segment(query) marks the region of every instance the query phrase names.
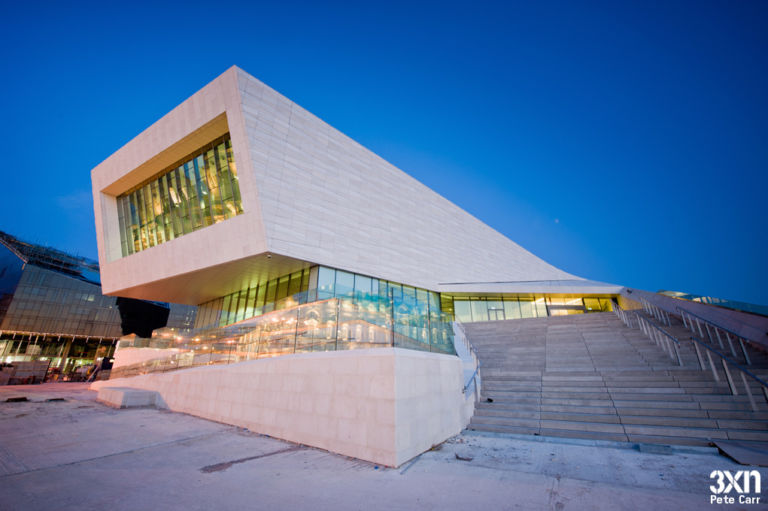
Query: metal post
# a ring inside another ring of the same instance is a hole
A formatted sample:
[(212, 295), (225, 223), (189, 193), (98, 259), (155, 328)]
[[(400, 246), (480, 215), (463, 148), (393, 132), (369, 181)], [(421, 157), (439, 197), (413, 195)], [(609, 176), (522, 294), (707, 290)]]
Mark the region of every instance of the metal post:
[(722, 365), (726, 375), (727, 381), (733, 395), (738, 395), (738, 393), (735, 385), (734, 384), (730, 371), (729, 371), (727, 362), (725, 360), (721, 360)]
[(720, 380), (720, 378), (717, 372), (709, 350), (707, 350), (707, 355), (712, 372), (715, 379), (718, 383)]
[[(707, 335), (709, 339), (711, 345), (714, 345), (714, 339), (711, 333), (710, 325), (706, 322), (705, 323), (705, 328), (707, 332)], [(721, 344), (721, 349), (723, 349), (723, 347)]]
[(335, 344), (335, 348), (334, 348), (337, 352), (338, 348), (338, 340), (340, 321), (340, 298), (336, 298), (337, 302), (336, 311), (336, 321)]
[(696, 321), (700, 335), (702, 339), (704, 338), (703, 331), (701, 327), (701, 324), (698, 318), (696, 318)]
[(758, 410), (753, 396), (748, 384), (744, 373), (740, 371), (741, 378), (744, 384), (746, 393), (747, 393), (753, 411), (757, 411)]
[(684, 365), (683, 364), (679, 350), (678, 343), (674, 343), (673, 346), (674, 346), (675, 354), (677, 359), (678, 365), (682, 367)]
[(748, 353), (745, 347), (744, 340), (741, 338), (739, 338), (740, 347), (745, 358), (746, 363), (751, 366), (751, 361), (749, 357)]
[(687, 330), (688, 326), (685, 318), (685, 314), (684, 311), (680, 310), (681, 319), (682, 319), (684, 326)]
[(393, 289), (390, 288), (389, 291), (390, 297), (391, 319), (391, 347), (394, 348), (395, 346), (395, 326), (394, 303), (394, 294)]
[[(724, 332), (730, 348), (732, 354), (734, 358), (737, 358), (737, 354), (733, 345), (732, 340), (729, 333), (728, 332)], [(715, 331), (718, 332), (718, 337), (719, 335), (719, 329)]]
[(698, 344), (696, 341), (692, 341), (696, 352), (700, 367), (702, 371), (706, 370), (706, 367)]
[(297, 342), (299, 326), (300, 306), (297, 306), (296, 322), (295, 326), (294, 347), (294, 355), (296, 352), (297, 346)]

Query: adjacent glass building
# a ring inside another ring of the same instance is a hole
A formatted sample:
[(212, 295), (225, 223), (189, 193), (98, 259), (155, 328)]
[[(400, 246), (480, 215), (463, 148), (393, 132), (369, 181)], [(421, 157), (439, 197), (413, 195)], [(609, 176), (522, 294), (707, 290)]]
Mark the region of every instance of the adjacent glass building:
[[(82, 364), (90, 364), (97, 358), (112, 355), (118, 338), (123, 335), (120, 312), (116, 304), (116, 297), (102, 295), (98, 263), (85, 258), (73, 256), (54, 249), (25, 242), (0, 231), (0, 362), (39, 360), (51, 360), (51, 365), (65, 374)], [(190, 328), (194, 320), (194, 307), (176, 307), (173, 326)]]

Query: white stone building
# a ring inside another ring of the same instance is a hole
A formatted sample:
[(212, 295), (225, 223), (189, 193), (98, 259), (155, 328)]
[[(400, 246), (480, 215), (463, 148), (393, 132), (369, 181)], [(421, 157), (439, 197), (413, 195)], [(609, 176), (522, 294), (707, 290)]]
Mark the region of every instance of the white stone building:
[[(621, 287), (578, 278), (548, 264), (237, 67), (231, 68), (126, 144), (91, 172), (103, 293), (200, 306), (195, 331), (158, 333), (164, 367), (210, 365), (162, 375), (148, 374), (122, 380), (121, 385), (158, 390), (166, 406), (357, 457), (395, 466), (460, 430), (468, 418), (461, 361), (455, 355), (451, 320), (481, 321), (607, 310)], [(250, 389), (246, 398), (236, 389)], [(221, 367), (220, 361), (241, 363)]]

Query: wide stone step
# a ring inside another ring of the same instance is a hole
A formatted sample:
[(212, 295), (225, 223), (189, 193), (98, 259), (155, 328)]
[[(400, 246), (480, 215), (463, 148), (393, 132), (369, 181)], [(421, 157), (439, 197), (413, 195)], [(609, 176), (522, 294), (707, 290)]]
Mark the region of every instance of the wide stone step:
[(592, 431), (623, 434), (624, 430), (621, 424), (612, 424), (596, 422), (573, 421), (561, 420), (547, 420), (543, 419), (540, 421), (542, 429), (561, 429), (579, 431)]
[[(511, 396), (507, 397), (492, 397), (492, 404), (496, 406), (506, 406), (510, 407), (526, 405), (532, 405), (534, 404), (538, 406), (541, 402), (541, 398), (538, 396), (525, 397), (515, 396)], [(489, 396), (484, 393), (479, 404), (485, 405)]]
[(721, 419), (743, 419), (747, 418), (753, 420), (764, 421), (768, 421), (768, 412), (754, 412), (750, 409), (749, 411), (735, 410), (710, 410), (705, 411), (710, 418)]
[(562, 393), (576, 394), (587, 393), (606, 394), (609, 392), (606, 388), (599, 386), (560, 386), (546, 385), (542, 387), (542, 391), (549, 393)]
[(608, 401), (612, 400), (607, 392), (567, 392), (559, 391), (555, 392), (547, 391), (542, 391), (541, 396), (542, 398), (565, 399), (583, 399), (596, 400), (600, 399)]
[(539, 409), (543, 412), (552, 412), (573, 413), (596, 414), (616, 414), (617, 410), (612, 406), (595, 406), (575, 405), (571, 404), (567, 405), (553, 405), (541, 404)]
[(470, 426), (481, 425), (499, 425), (534, 428), (538, 428), (540, 425), (539, 419), (512, 418), (508, 417), (484, 416), (474, 416), (470, 422)]
[(494, 424), (479, 424), (470, 422), (470, 423), (467, 429), (471, 430), (492, 432), (528, 435), (539, 435), (539, 429), (538, 425), (535, 427), (529, 426), (518, 426)]
[(589, 413), (581, 412), (554, 412), (540, 411), (540, 418), (543, 420), (563, 421), (574, 422), (599, 423), (607, 423), (620, 424), (620, 418), (614, 413), (606, 413), (602, 414), (591, 411)]
[(539, 410), (516, 410), (504, 409), (482, 408), (476, 410), (475, 417), (504, 417), (514, 419), (540, 419), (540, 414)]
[(691, 400), (684, 401), (682, 400), (664, 400), (642, 399), (616, 399), (612, 401), (614, 406), (617, 408), (641, 408), (656, 409), (660, 408), (679, 409), (700, 409), (699, 403)]
[(719, 427), (717, 421), (705, 418), (677, 417), (668, 416), (628, 415), (621, 414), (621, 424), (664, 426), (700, 428), (711, 428), (715, 429)]
[(680, 427), (660, 425), (642, 425), (624, 424), (624, 429), (627, 434), (676, 437), (683, 437), (709, 439), (721, 439), (728, 438), (726, 431), (713, 428)]
[(484, 392), (492, 392), (496, 393), (505, 392), (540, 392), (542, 388), (540, 385), (534, 385), (530, 384), (526, 385), (504, 384), (497, 384), (482, 382), (482, 388)]
[(757, 420), (752, 420), (744, 419), (740, 420), (732, 419), (721, 419), (717, 421), (717, 425), (721, 428), (751, 430), (763, 430), (768, 431), (768, 422)]
[(628, 439), (625, 433), (618, 433), (591, 431), (575, 430), (561, 429), (541, 428), (538, 434), (542, 436), (546, 436), (570, 438), (577, 438), (594, 440), (617, 441), (626, 442)]
[(621, 407), (617, 406), (616, 409), (618, 414), (622, 416), (677, 417), (704, 418), (711, 418), (708, 414), (706, 410), (701, 410), (697, 408), (686, 409), (650, 407), (645, 408), (641, 407)]
[(557, 406), (594, 407), (613, 407), (612, 401), (608, 399), (593, 399), (561, 398), (541, 398), (541, 402), (542, 406), (547, 405)]
[(748, 430), (728, 430), (728, 438), (734, 440), (746, 440), (753, 441), (768, 442), (768, 432), (764, 431)]

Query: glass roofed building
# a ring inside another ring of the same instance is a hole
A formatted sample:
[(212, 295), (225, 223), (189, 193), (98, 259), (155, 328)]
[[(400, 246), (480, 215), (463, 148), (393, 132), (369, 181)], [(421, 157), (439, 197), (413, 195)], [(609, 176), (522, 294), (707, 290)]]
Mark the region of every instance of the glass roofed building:
[[(169, 304), (152, 305), (133, 300), (123, 300), (122, 307), (114, 297), (102, 295), (99, 268), (97, 261), (72, 255), (53, 248), (27, 242), (0, 231), (0, 363), (45, 360), (50, 361), (50, 367), (65, 375), (80, 365), (91, 364), (98, 358), (112, 356), (117, 340), (124, 334), (126, 312), (139, 308), (141, 316), (136, 322), (139, 326), (147, 321), (147, 309), (165, 310), (157, 325), (165, 325), (169, 315)], [(196, 311), (194, 307), (174, 305), (170, 325), (178, 327), (191, 327)]]

